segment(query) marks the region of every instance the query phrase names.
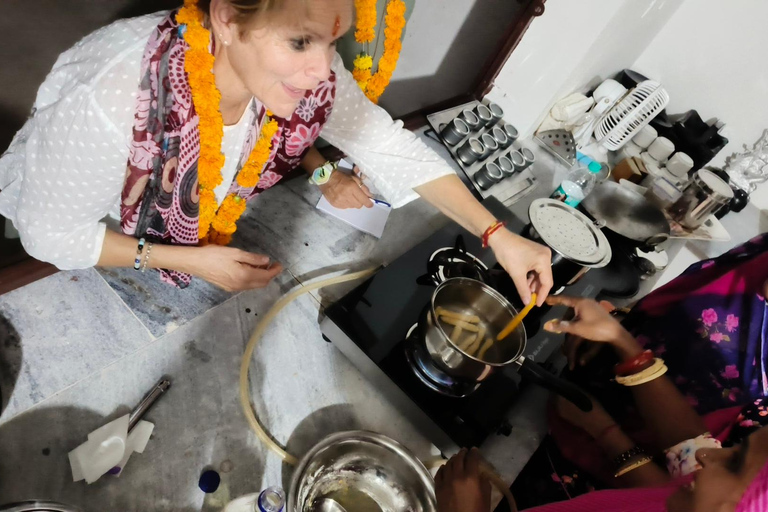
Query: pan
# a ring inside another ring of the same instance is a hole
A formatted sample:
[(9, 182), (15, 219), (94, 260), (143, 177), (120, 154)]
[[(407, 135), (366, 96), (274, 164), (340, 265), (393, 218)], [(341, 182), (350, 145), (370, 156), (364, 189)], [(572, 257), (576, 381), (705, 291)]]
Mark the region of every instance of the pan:
[(442, 282), (434, 291), (430, 305), (426, 308), (419, 322), (421, 340), (435, 365), (444, 372), (458, 379), (471, 382), (481, 382), (508, 366), (515, 366), (522, 377), (538, 384), (564, 397), (586, 412), (592, 409), (591, 400), (576, 386), (553, 375), (533, 361), (523, 356), (527, 341), (526, 331), (522, 324), (509, 336), (503, 340), (494, 342), (481, 358), (476, 350), (463, 346), (473, 333), (467, 330), (463, 331), (464, 338), (451, 339), (454, 327), (439, 316), (438, 311), (445, 310), (464, 315), (477, 317), (477, 327), (485, 333), (484, 338), (495, 340), (496, 336), (517, 314), (517, 310), (498, 292), (482, 282), (467, 278), (451, 278)]
[(606, 181), (595, 187), (593, 191), (581, 202), (581, 207), (598, 222), (610, 230), (628, 239), (645, 244), (649, 246), (654, 246), (665, 241), (669, 238), (670, 230), (669, 224), (661, 210), (648, 201), (645, 197), (633, 190), (612, 181)]

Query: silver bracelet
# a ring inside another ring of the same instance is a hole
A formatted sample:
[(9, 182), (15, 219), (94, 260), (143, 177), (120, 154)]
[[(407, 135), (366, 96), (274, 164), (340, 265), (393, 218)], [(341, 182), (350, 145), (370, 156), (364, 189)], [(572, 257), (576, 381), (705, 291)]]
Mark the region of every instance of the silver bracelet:
[(150, 257), (151, 250), (154, 244), (150, 243), (147, 246), (143, 265), (140, 272), (144, 273), (148, 265), (148, 264)]

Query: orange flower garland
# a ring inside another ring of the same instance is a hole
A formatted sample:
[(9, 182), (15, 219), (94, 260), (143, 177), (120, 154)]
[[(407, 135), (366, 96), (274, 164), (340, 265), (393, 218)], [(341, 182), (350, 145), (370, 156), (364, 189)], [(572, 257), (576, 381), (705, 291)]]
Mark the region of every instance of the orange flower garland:
[[(185, 71), (187, 72), (194, 105), (199, 117), (200, 148), (198, 164), (199, 210), (199, 238), (205, 242), (227, 245), (236, 229), (236, 223), (245, 211), (246, 201), (235, 194), (228, 194), (219, 208), (214, 191), (222, 182), (221, 170), (224, 163), (224, 156), (221, 152), (223, 133), (223, 119), (219, 109), (221, 95), (216, 86), (213, 71), (214, 57), (209, 51), (210, 33), (203, 25), (203, 14), (197, 7), (195, 0), (184, 0), (184, 7), (177, 13), (176, 20), (187, 27), (182, 35), (189, 46), (185, 53)], [(258, 139), (245, 164), (238, 174), (237, 181), (242, 187), (250, 188), (258, 183), (261, 172), (271, 155), (272, 140), (278, 129), (277, 122), (271, 118), (271, 113), (267, 112)]]
[[(372, 74), (372, 57), (364, 51), (355, 59), (354, 64), (353, 76), (362, 90), (372, 102), (377, 103), (390, 81), (397, 64), (402, 46), (401, 39), (405, 21), (406, 6), (403, 0), (389, 0), (386, 8), (384, 51), (379, 61), (376, 73)], [(357, 16), (355, 37), (357, 42), (366, 44), (373, 40), (376, 17), (376, 0), (356, 0)], [(371, 9), (374, 13), (371, 19)]]
[(375, 37), (375, 29), (377, 18), (376, 0), (355, 0), (356, 17), (356, 23), (355, 40), (359, 43), (363, 44), (372, 42)]

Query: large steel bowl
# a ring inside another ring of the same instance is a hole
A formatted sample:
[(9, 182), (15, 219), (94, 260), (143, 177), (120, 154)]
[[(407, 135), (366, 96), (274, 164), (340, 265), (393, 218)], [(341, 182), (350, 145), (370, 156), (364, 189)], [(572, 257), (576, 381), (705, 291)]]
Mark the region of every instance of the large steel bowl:
[(406, 510), (416, 512), (436, 512), (436, 503), (433, 478), (421, 462), (407, 449), (399, 443), (383, 435), (366, 431), (351, 431), (333, 434), (323, 439), (302, 458), (293, 475), (287, 501), (286, 512), (311, 512), (321, 510), (322, 499), (333, 499), (348, 512), (400, 512)]
[(20, 502), (3, 505), (0, 504), (0, 512), (79, 512), (79, 509), (63, 504), (55, 502), (31, 500), (33, 501)]

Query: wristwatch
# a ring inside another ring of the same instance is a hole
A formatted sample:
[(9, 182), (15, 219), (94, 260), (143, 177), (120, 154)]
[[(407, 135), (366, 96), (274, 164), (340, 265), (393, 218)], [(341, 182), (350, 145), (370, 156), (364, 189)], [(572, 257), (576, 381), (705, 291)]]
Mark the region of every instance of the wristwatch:
[(338, 163), (334, 162), (326, 161), (323, 165), (315, 169), (312, 173), (308, 181), (317, 185), (322, 185), (326, 183), (330, 180), (331, 175), (338, 167)]

